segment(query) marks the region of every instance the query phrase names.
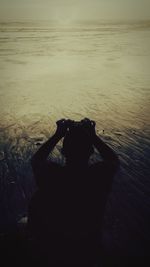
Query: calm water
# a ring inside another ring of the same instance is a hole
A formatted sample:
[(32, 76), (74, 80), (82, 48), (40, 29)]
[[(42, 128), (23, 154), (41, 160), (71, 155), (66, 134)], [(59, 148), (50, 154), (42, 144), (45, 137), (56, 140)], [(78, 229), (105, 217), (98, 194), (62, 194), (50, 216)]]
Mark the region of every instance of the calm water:
[[(121, 162), (121, 169), (115, 180), (112, 194), (108, 203), (106, 214), (106, 231), (112, 238), (113, 246), (121, 247), (120, 243), (126, 245), (127, 240), (134, 241), (133, 233), (146, 239), (150, 238), (148, 221), (150, 208), (150, 200), (148, 196), (150, 191), (149, 170), (149, 141), (150, 127), (149, 123), (150, 103), (150, 20), (145, 22), (127, 23), (115, 22), (79, 23), (72, 25), (60, 25), (56, 23), (44, 22), (32, 22), (0, 23), (0, 71), (1, 75), (0, 84), (0, 130), (1, 134), (0, 145), (2, 202), (8, 208), (1, 214), (9, 221), (19, 220), (26, 212), (27, 203), (33, 191), (33, 183), (29, 166), (29, 159), (39, 143), (47, 139), (54, 131), (55, 121), (60, 118), (65, 117), (73, 119), (80, 119), (84, 117), (88, 117), (96, 121), (98, 134), (119, 154)], [(20, 204), (16, 204), (18, 198)]]

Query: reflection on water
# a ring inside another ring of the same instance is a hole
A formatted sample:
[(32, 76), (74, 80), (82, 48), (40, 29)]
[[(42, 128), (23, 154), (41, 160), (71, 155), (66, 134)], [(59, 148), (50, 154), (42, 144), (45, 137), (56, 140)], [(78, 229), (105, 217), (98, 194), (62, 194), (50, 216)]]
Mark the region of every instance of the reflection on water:
[[(115, 180), (113, 193), (108, 204), (106, 215), (106, 224), (117, 245), (117, 240), (126, 240), (126, 234), (132, 229), (143, 236), (147, 236), (148, 228), (148, 193), (150, 186), (148, 178), (149, 137), (150, 129), (149, 125), (150, 97), (149, 89), (150, 85), (150, 21), (131, 23), (110, 23), (105, 22), (77, 24), (70, 26), (63, 26), (52, 23), (18, 23), (0, 23), (0, 69), (1, 73), (0, 88), (0, 110), (1, 114), (0, 125), (1, 137), (0, 141), (1, 145), (0, 158), (2, 164), (0, 169), (2, 177), (1, 182), (2, 187), (3, 203), (9, 207), (5, 215), (10, 222), (15, 217), (20, 218), (26, 210), (27, 203), (33, 191), (33, 183), (29, 166), (29, 160), (36, 146), (46, 140), (54, 130), (55, 121), (60, 118), (65, 117), (73, 119), (80, 119), (84, 117), (88, 117), (95, 120), (97, 124), (98, 133), (102, 134), (104, 128), (103, 139), (119, 153), (121, 161), (121, 172)], [(118, 229), (116, 234), (112, 225)], [(21, 201), (16, 205), (17, 197)]]

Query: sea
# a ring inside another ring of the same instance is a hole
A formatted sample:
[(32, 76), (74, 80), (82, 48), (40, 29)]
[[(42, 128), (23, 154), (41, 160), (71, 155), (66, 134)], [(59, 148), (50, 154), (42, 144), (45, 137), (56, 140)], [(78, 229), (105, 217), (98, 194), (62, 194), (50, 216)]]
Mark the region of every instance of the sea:
[[(136, 21), (79, 21), (69, 24), (56, 21), (0, 21), (0, 28), (0, 168), (0, 202), (1, 232), (5, 232), (23, 219), (27, 217), (28, 204), (35, 189), (35, 184), (30, 164), (30, 159), (39, 146), (44, 142), (56, 131), (56, 121), (62, 118), (67, 118), (78, 121), (86, 117), (96, 121), (96, 133), (118, 154), (120, 161), (120, 169), (114, 179), (113, 187), (107, 203), (104, 221), (104, 242), (108, 249), (112, 248), (117, 251), (126, 248), (132, 253), (134, 247), (140, 248), (142, 242), (150, 240), (149, 220), (150, 216), (150, 104), (150, 20)], [(52, 158), (58, 158), (60, 163), (63, 161), (60, 154), (61, 142), (53, 153)], [(95, 153), (95, 161), (99, 156)]]

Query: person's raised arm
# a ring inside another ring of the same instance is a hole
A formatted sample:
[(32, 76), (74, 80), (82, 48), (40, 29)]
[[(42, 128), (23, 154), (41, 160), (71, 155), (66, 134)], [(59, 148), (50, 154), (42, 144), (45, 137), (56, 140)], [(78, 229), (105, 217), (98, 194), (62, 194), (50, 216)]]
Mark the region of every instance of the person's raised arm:
[(114, 151), (105, 143), (100, 139), (100, 137), (96, 135), (95, 126), (95, 121), (90, 120), (86, 118), (83, 120), (82, 120), (85, 125), (85, 129), (87, 133), (91, 139), (93, 144), (100, 154), (104, 162), (108, 164), (109, 166), (114, 168), (116, 169), (119, 165), (119, 161), (118, 157)]
[(31, 164), (34, 171), (37, 167), (38, 168), (44, 164), (42, 163), (45, 163), (50, 153), (54, 148), (61, 138), (64, 137), (65, 134), (67, 129), (66, 121), (67, 120), (63, 119), (56, 122), (57, 125), (57, 129), (54, 135), (40, 147), (40, 148), (33, 156), (31, 160)]
[(115, 168), (117, 168), (119, 165), (119, 161), (118, 157), (114, 151), (105, 143), (100, 139), (101, 138), (97, 136), (95, 132), (95, 135), (93, 137), (93, 143), (96, 149), (97, 149), (101, 156), (104, 162), (108, 163), (108, 165), (113, 166)]

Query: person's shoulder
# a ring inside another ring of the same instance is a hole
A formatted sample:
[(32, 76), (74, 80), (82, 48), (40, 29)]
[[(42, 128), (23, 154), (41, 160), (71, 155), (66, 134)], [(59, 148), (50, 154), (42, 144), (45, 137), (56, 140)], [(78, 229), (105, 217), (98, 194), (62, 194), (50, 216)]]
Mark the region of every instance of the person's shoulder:
[(105, 161), (100, 161), (93, 164), (91, 164), (89, 168), (92, 170), (104, 170), (108, 172), (113, 172), (117, 171), (117, 170), (119, 167), (119, 159), (118, 161), (114, 163), (115, 162)]
[(105, 166), (104, 165), (102, 161), (98, 162), (97, 162), (90, 165), (89, 168), (90, 171), (94, 171), (100, 169), (101, 169)]
[(48, 175), (49, 176), (53, 176), (58, 177), (63, 174), (64, 170), (64, 166), (63, 166), (60, 164), (56, 162), (48, 161), (46, 163), (45, 169)]
[(50, 161), (46, 161), (46, 163), (45, 163), (48, 168), (52, 168), (57, 170), (58, 169), (63, 169), (64, 167), (60, 164), (56, 162)]
[(113, 162), (101, 161), (90, 165), (90, 167), (89, 167), (91, 172), (94, 172), (98, 174), (99, 173), (101, 173), (102, 176), (104, 173), (105, 177), (106, 175), (111, 176), (113, 176), (117, 171), (119, 167), (119, 162), (114, 164)]

